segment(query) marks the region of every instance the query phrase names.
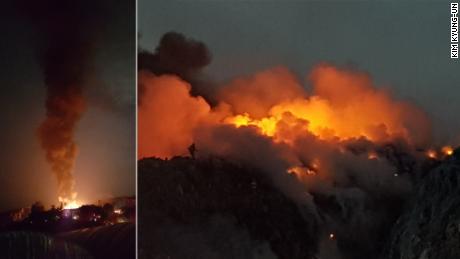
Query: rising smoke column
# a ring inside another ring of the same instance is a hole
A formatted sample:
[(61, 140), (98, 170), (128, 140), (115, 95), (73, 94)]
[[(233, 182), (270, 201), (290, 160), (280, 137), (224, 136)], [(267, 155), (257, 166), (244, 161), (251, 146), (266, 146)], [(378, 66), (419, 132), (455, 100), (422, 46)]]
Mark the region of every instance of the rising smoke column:
[(21, 7), (36, 27), (39, 38), (39, 62), (44, 74), (44, 81), (46, 88), (46, 117), (37, 129), (37, 133), (40, 143), (46, 154), (46, 158), (57, 180), (59, 196), (63, 201), (75, 198), (73, 170), (77, 151), (77, 144), (74, 137), (77, 124), (85, 111), (86, 103), (84, 93), (84, 87), (91, 63), (91, 59), (95, 44), (95, 33), (101, 24), (104, 14), (101, 10), (99, 1), (77, 1), (63, 0), (30, 1), (26, 0), (20, 2)]
[[(195, 96), (199, 95), (210, 101), (215, 102), (212, 93), (213, 84), (206, 77), (202, 71), (206, 66), (210, 64), (212, 58), (208, 47), (202, 42), (188, 38), (182, 34), (175, 32), (168, 32), (163, 35), (159, 44), (152, 53), (147, 50), (141, 50), (138, 56), (138, 67), (139, 71), (148, 71), (158, 76), (168, 74), (174, 74), (192, 85), (191, 93)], [(143, 99), (144, 93), (146, 89), (144, 85), (140, 83), (138, 88), (139, 100), (140, 105)]]

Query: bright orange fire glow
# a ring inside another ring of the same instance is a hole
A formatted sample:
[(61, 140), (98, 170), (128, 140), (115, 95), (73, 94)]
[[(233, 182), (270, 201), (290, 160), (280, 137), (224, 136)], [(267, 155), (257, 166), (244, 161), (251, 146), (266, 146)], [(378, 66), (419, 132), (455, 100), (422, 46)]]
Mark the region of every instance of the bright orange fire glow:
[(435, 150), (429, 149), (431, 150), (428, 150), (426, 154), (427, 154), (428, 157), (432, 159), (436, 159), (437, 157), (437, 152)]
[(368, 153), (368, 159), (372, 160), (377, 159), (378, 159), (378, 157), (377, 153), (376, 153), (372, 151)]
[(234, 124), (236, 127), (247, 126), (254, 126), (260, 129), (261, 133), (268, 136), (273, 136), (276, 132), (276, 126), (280, 119), (279, 119), (275, 117), (271, 117), (263, 118), (259, 120), (252, 119), (247, 113), (244, 113), (244, 114), (226, 118), (225, 121), (226, 122), (230, 124)]
[(76, 194), (74, 194), (72, 199), (65, 198), (61, 197), (58, 198), (59, 202), (63, 205), (63, 209), (76, 209), (82, 206), (82, 203), (79, 201), (75, 199)]
[(453, 148), (449, 146), (446, 146), (442, 148), (442, 152), (446, 155), (449, 156), (453, 154)]
[(290, 174), (293, 174), (297, 176), (298, 177), (302, 177), (306, 175), (315, 175), (317, 174), (315, 170), (307, 167), (298, 166), (294, 166), (290, 168), (286, 171)]
[[(312, 87), (311, 95), (307, 93), (306, 89), (288, 69), (280, 67), (260, 72), (248, 77), (237, 78), (221, 88), (216, 97), (216, 104), (213, 108), (203, 97), (190, 95), (191, 85), (177, 77), (172, 75), (157, 76), (144, 71), (139, 74), (139, 83), (145, 86), (146, 90), (139, 108), (139, 140), (138, 151), (139, 157), (155, 156), (160, 157), (169, 157), (188, 154), (187, 148), (196, 141), (195, 137), (202, 127), (218, 127), (224, 124), (239, 127), (254, 127), (259, 134), (270, 137), (274, 142), (294, 145), (296, 141), (305, 137), (314, 137), (320, 140), (336, 142), (362, 138), (375, 142), (383, 142), (395, 139), (404, 139), (411, 144), (417, 143), (423, 146), (430, 136), (430, 122), (423, 112), (410, 104), (396, 100), (386, 91), (375, 87), (367, 74), (323, 64), (315, 67), (309, 75), (308, 80)], [(368, 159), (377, 159), (376, 155), (370, 154)]]
[[(258, 127), (260, 133), (267, 136), (273, 137), (275, 141), (291, 142), (295, 138), (308, 132), (323, 140), (333, 139), (344, 140), (354, 138), (364, 137), (372, 141), (383, 141), (398, 137), (412, 141), (411, 124), (425, 124), (425, 119), (423, 114), (408, 104), (401, 103), (393, 100), (385, 91), (374, 89), (368, 75), (340, 70), (334, 67), (323, 65), (314, 69), (310, 76), (314, 88), (313, 95), (308, 97), (306, 93), (288, 99), (284, 98), (273, 104), (273, 97), (269, 100), (272, 105), (264, 105), (265, 114), (259, 109), (255, 109), (253, 105), (245, 105), (246, 112), (227, 117), (224, 121), (237, 127), (248, 126)], [(256, 93), (251, 93), (250, 87), (254, 87), (255, 82), (247, 82), (248, 88), (247, 93), (232, 93), (229, 105), (239, 108), (235, 110), (242, 110), (241, 105), (235, 95), (240, 94), (243, 100), (248, 99), (248, 95), (262, 104), (265, 95), (258, 87)], [(273, 89), (265, 90), (277, 92), (282, 86), (267, 85)], [(259, 78), (268, 72), (264, 72), (255, 76), (256, 80), (267, 83)], [(239, 91), (241, 87), (236, 87), (230, 85), (225, 94), (231, 92), (232, 87)], [(283, 134), (283, 129), (289, 129), (290, 134)], [(407, 115), (411, 112), (415, 113), (413, 117)], [(241, 81), (237, 81), (236, 86), (240, 86)], [(297, 86), (289, 86), (293, 89)]]

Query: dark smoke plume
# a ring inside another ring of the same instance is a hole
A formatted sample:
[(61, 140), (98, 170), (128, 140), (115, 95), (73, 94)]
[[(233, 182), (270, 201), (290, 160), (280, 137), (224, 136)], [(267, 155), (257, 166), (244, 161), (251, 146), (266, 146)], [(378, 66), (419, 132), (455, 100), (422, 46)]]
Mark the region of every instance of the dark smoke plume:
[[(203, 43), (186, 37), (180, 33), (172, 32), (168, 32), (162, 36), (159, 44), (154, 53), (144, 50), (140, 51), (138, 58), (138, 70), (147, 70), (158, 76), (165, 74), (173, 74), (178, 76), (189, 83), (193, 86), (192, 94), (204, 96), (208, 100), (211, 96), (208, 92), (211, 83), (205, 78), (201, 71), (205, 67), (211, 63), (211, 55), (207, 46)], [(144, 86), (139, 84), (139, 100), (142, 101), (142, 96), (144, 92)]]
[(96, 33), (101, 27), (104, 15), (100, 1), (92, 1), (86, 0), (82, 1), (58, 0), (34, 1), (25, 0), (19, 2), (20, 7), (37, 29), (39, 40), (39, 62), (43, 71), (46, 88), (46, 117), (39, 127), (37, 134), (42, 147), (45, 151), (47, 160), (50, 164), (53, 172), (57, 176), (59, 196), (66, 198), (72, 198), (74, 181), (72, 172), (77, 151), (77, 145), (74, 138), (75, 129), (85, 110), (86, 104), (85, 97), (83, 93), (86, 78), (91, 69), (91, 59), (96, 43)]

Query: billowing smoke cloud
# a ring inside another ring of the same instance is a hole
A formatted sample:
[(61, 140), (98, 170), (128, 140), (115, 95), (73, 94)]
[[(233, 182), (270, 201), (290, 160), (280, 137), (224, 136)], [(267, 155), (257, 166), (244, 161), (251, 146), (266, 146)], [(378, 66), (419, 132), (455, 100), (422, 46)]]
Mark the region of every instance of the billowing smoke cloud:
[(172, 72), (161, 76), (145, 71), (140, 74), (138, 82), (146, 88), (139, 111), (139, 153), (141, 157), (153, 156), (168, 157), (187, 154), (189, 145), (195, 144), (197, 157), (218, 156), (262, 169), (270, 176), (274, 185), (299, 204), (300, 208), (307, 209), (317, 217), (306, 220), (317, 220), (326, 239), (320, 242), (324, 248), (330, 247), (328, 237), (333, 233), (333, 248), (340, 250), (340, 256), (333, 254), (338, 258), (368, 258), (380, 249), (384, 237), (397, 217), (403, 203), (412, 187), (412, 179), (417, 167), (418, 150), (425, 148), (431, 137), (430, 121), (424, 112), (408, 102), (397, 100), (388, 92), (374, 85), (368, 74), (341, 68), (328, 64), (319, 64), (307, 75), (307, 83), (312, 85), (312, 94), (307, 93), (302, 83), (287, 68), (277, 67), (248, 76), (235, 79), (220, 88), (215, 97), (217, 105), (212, 106), (202, 97), (192, 95), (194, 85), (179, 75)]
[[(395, 100), (386, 90), (377, 88), (373, 85), (370, 75), (361, 72), (353, 71), (338, 68), (325, 64), (317, 66), (310, 74), (309, 77), (314, 87), (314, 95), (329, 102), (332, 107), (334, 114), (331, 120), (334, 126), (338, 128), (336, 134), (351, 136), (361, 134), (373, 140), (379, 140), (383, 139), (387, 136), (399, 136), (404, 138), (413, 144), (421, 146), (427, 145), (431, 140), (431, 123), (426, 114), (417, 107), (408, 102)], [(347, 125), (346, 127), (338, 125)]]
[(145, 90), (143, 98), (146, 101), (138, 108), (138, 116), (139, 120), (138, 125), (138, 149), (139, 157), (157, 156), (158, 157), (170, 157), (176, 155), (186, 155), (188, 146), (193, 142), (193, 132), (195, 128), (209, 118), (211, 109), (208, 103), (201, 97), (194, 97), (190, 95), (191, 85), (174, 75), (167, 75), (157, 76), (149, 72), (141, 71), (138, 76), (140, 84), (148, 86)]
[(249, 113), (255, 118), (259, 119), (268, 115), (271, 108), (280, 103), (298, 98), (302, 98), (306, 96), (305, 91), (294, 75), (286, 67), (277, 67), (256, 74), (253, 76), (234, 79), (230, 84), (223, 86), (219, 94), (219, 100), (231, 105), (232, 111), (236, 114), (240, 114)]
[[(399, 136), (414, 144), (423, 145), (429, 141), (431, 133), (429, 120), (423, 112), (409, 103), (394, 100), (388, 93), (374, 86), (369, 76), (363, 73), (342, 69), (326, 64), (322, 64), (315, 67), (309, 74), (309, 80), (313, 86), (313, 93), (309, 97), (298, 81), (287, 69), (277, 68), (261, 72), (250, 78), (236, 79), (222, 90), (222, 101), (230, 105), (235, 111), (237, 115), (233, 120), (238, 124), (257, 124), (268, 134), (277, 134), (273, 131), (278, 123), (284, 121), (285, 113), (308, 122), (307, 129), (317, 136), (329, 139), (333, 138), (348, 139), (363, 136), (373, 141), (391, 140)], [(298, 134), (304, 134), (303, 130)]]
[[(200, 71), (211, 62), (211, 55), (207, 47), (204, 43), (189, 39), (180, 33), (170, 32), (163, 35), (157, 48), (154, 53), (144, 50), (139, 53), (138, 58), (138, 69), (150, 71), (156, 75), (173, 74), (178, 76), (193, 85), (192, 95), (200, 95), (206, 98), (209, 97), (210, 83)], [(142, 102), (145, 89), (143, 84), (141, 83), (138, 91), (140, 103)]]
[(100, 28), (104, 15), (99, 2), (86, 0), (82, 1), (58, 0), (48, 0), (44, 1), (20, 1), (21, 6), (37, 28), (40, 42), (39, 53), (40, 64), (43, 70), (46, 89), (46, 118), (39, 127), (37, 134), (42, 147), (46, 153), (46, 157), (57, 179), (59, 196), (64, 200), (74, 198), (74, 179), (72, 173), (77, 152), (77, 145), (74, 138), (75, 129), (85, 110), (86, 103), (83, 91), (87, 75), (91, 69), (91, 59), (96, 42), (95, 33)]

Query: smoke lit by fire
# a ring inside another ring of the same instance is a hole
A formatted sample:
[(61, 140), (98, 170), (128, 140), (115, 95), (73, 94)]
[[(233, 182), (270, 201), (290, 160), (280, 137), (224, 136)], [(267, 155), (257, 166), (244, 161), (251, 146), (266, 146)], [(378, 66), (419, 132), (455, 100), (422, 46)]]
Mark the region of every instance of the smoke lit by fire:
[[(320, 140), (339, 143), (344, 141), (362, 138), (375, 142), (383, 142), (401, 138), (409, 143), (422, 145), (429, 139), (430, 131), (429, 121), (423, 112), (410, 104), (394, 100), (390, 94), (373, 86), (368, 75), (342, 69), (329, 65), (318, 65), (308, 77), (314, 89), (310, 95), (286, 68), (276, 68), (259, 73), (251, 77), (236, 79), (222, 89), (219, 94), (220, 104), (213, 108), (201, 96), (195, 97), (190, 95), (191, 86), (186, 82), (173, 75), (156, 76), (147, 72), (140, 72), (139, 83), (146, 87), (143, 104), (139, 110), (139, 152), (141, 157), (148, 156), (168, 157), (187, 154), (187, 147), (194, 142), (194, 132), (204, 125), (232, 125), (237, 128), (244, 127), (252, 127), (261, 135), (269, 137), (275, 142), (293, 145), (296, 140), (303, 137), (312, 136)], [(371, 153), (368, 158), (375, 159), (377, 154)]]
[(101, 25), (101, 3), (92, 1), (66, 1), (50, 0), (37, 2), (27, 0), (20, 3), (26, 14), (38, 31), (42, 43), (37, 51), (39, 52), (39, 63), (43, 71), (44, 83), (46, 87), (46, 116), (38, 128), (37, 135), (52, 171), (56, 178), (58, 185), (58, 195), (61, 201), (72, 204), (75, 198), (73, 171), (78, 148), (75, 139), (75, 133), (77, 125), (86, 109), (86, 103), (84, 89), (91, 65), (91, 60), (96, 41), (95, 36)]
[(76, 193), (74, 190), (74, 182), (73, 173), (74, 163), (77, 153), (77, 146), (74, 140), (74, 133), (76, 125), (85, 109), (85, 104), (84, 99), (80, 93), (78, 88), (74, 89), (71, 88), (65, 93), (55, 94), (50, 90), (47, 102), (47, 117), (40, 127), (38, 133), (42, 146), (46, 152), (46, 157), (51, 166), (52, 171), (56, 177), (58, 184), (59, 202), (69, 203), (75, 199)]
[[(355, 72), (347, 71), (328, 65), (320, 65), (315, 68), (309, 76), (313, 85), (313, 94), (307, 97), (304, 91), (302, 95), (278, 100), (272, 105), (267, 105), (267, 109), (262, 113), (248, 105), (244, 114), (240, 114), (227, 118), (226, 122), (231, 123), (238, 127), (251, 125), (259, 128), (261, 134), (273, 137), (275, 141), (291, 142), (299, 135), (309, 132), (321, 139), (332, 140), (343, 140), (362, 137), (372, 141), (385, 141), (400, 137), (412, 142), (420, 141), (411, 132), (417, 123), (428, 124), (424, 114), (411, 105), (392, 100), (387, 93), (372, 86), (370, 79), (367, 75)], [(263, 93), (251, 92), (253, 83), (249, 78), (248, 87), (248, 93), (241, 93), (246, 99), (248, 95), (260, 102), (264, 101), (265, 91), (274, 93), (282, 91), (286, 88), (300, 88), (298, 84), (286, 84), (282, 82), (278, 85), (259, 86), (265, 88)], [(251, 80), (256, 80), (256, 84), (263, 84), (265, 79), (263, 74), (258, 74)], [(236, 106), (241, 106), (236, 98), (228, 100)], [(225, 92), (232, 92), (235, 86), (231, 85)], [(410, 111), (418, 121), (407, 115)], [(283, 134), (283, 130), (289, 130), (289, 134)], [(277, 70), (263, 73), (277, 73)]]

